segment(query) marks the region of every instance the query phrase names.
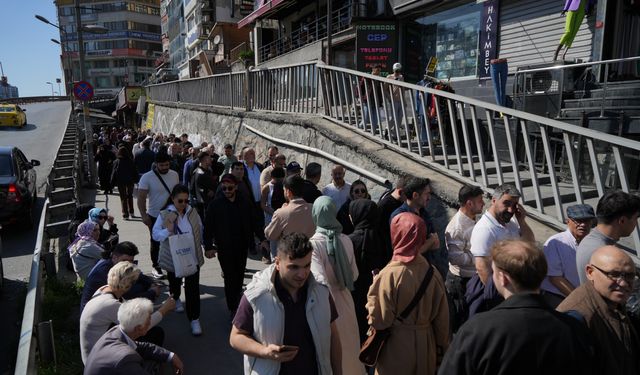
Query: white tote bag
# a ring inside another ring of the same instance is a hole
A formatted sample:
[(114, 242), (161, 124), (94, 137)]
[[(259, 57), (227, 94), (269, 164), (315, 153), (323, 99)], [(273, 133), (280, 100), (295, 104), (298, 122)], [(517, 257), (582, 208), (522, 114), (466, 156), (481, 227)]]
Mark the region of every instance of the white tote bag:
[(177, 278), (187, 277), (196, 273), (198, 268), (198, 261), (195, 252), (193, 235), (190, 233), (183, 233), (178, 229), (176, 230), (180, 233), (169, 236), (169, 243), (175, 274)]

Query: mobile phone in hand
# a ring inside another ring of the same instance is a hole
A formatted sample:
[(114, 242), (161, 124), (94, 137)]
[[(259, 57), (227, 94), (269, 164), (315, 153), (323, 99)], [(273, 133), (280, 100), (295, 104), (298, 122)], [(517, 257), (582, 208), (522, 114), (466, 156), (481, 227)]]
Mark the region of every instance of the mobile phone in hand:
[(298, 346), (286, 345), (282, 345), (280, 348), (280, 352), (284, 352), (295, 351), (299, 350), (299, 348)]

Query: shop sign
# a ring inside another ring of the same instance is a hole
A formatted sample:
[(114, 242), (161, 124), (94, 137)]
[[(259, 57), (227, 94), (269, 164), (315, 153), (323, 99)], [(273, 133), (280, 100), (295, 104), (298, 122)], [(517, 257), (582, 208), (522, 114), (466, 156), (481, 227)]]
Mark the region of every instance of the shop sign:
[(384, 76), (391, 73), (392, 66), (397, 60), (397, 27), (395, 22), (385, 22), (365, 21), (357, 23), (356, 30), (356, 58), (357, 70), (363, 72), (370, 72), (373, 66), (377, 65), (381, 65), (381, 75)]
[(499, 0), (486, 0), (483, 4), (483, 9), (481, 15), (481, 19), (479, 37), (479, 50), (477, 68), (478, 66), (478, 77), (481, 79), (485, 79), (490, 78), (490, 62), (497, 57), (497, 36), (499, 24)]
[(149, 130), (153, 128), (153, 121), (155, 109), (155, 105), (153, 103), (149, 103), (147, 112), (146, 125), (146, 129), (150, 129)]
[(438, 61), (439, 60), (435, 57), (431, 57), (429, 60), (427, 67), (427, 73), (432, 76), (435, 74), (436, 69)]

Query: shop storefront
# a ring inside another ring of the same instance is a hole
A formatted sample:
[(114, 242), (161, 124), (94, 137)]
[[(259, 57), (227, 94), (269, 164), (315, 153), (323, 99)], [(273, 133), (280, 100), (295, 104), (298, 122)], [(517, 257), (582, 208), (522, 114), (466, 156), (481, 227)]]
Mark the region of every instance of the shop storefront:
[[(436, 57), (438, 61), (436, 77), (440, 79), (450, 79), (454, 82), (487, 78), (487, 74), (483, 73), (484, 54), (490, 52), (490, 58), (506, 58), (509, 62), (509, 72), (513, 73), (520, 67), (552, 62), (554, 52), (564, 31), (565, 17), (560, 16), (565, 0), (515, 0), (465, 1), (445, 0), (436, 2), (432, 1), (415, 1), (391, 0), (392, 7), (401, 21), (401, 33), (400, 55), (405, 67), (405, 76), (409, 82), (421, 80), (424, 69), (430, 58)], [(590, 61), (593, 57), (593, 44), (595, 28), (595, 17), (590, 17), (583, 22), (571, 49), (567, 55), (567, 59), (573, 61)], [(486, 14), (486, 4), (497, 8), (495, 14), (488, 20)], [(487, 32), (492, 33), (493, 43), (488, 51), (485, 47)]]

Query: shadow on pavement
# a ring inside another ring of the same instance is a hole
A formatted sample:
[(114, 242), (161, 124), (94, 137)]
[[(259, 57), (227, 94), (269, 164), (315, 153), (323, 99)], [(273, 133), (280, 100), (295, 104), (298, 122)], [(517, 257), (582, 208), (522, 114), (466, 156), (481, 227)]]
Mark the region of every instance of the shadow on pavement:
[(20, 331), (27, 285), (27, 282), (5, 279), (3, 288), (0, 295), (0, 332), (2, 332), (2, 338), (0, 341), (0, 374), (12, 374), (15, 366), (15, 361), (17, 354), (17, 348), (19, 340)]
[(34, 124), (31, 124), (27, 123), (24, 127), (20, 128), (14, 127), (0, 127), (0, 130), (3, 131), (30, 131), (38, 129), (36, 128), (38, 127)]
[[(38, 232), (37, 234), (41, 213), (46, 199), (39, 197), (37, 200), (33, 215), (34, 219), (33, 228), (27, 230), (16, 225), (11, 225), (3, 226), (2, 235), (2, 245), (3, 243), (2, 255), (3, 259), (31, 254), (32, 254), (35, 248)], [(27, 270), (26, 275), (30, 274)]]

